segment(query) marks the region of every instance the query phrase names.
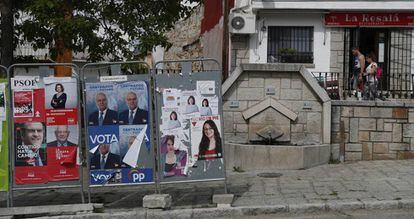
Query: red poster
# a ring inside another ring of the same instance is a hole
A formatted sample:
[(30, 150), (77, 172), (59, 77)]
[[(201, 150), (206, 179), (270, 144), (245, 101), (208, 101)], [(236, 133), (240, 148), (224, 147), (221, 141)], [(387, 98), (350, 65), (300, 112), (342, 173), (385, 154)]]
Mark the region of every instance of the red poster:
[(364, 27), (362, 26), (377, 27), (401, 27), (414, 26), (414, 13), (356, 13), (334, 12), (325, 15), (325, 25), (330, 26), (359, 26)]
[(29, 90), (28, 91), (24, 90), (20, 90), (22, 91), (14, 91), (13, 94), (13, 115), (15, 118), (20, 117), (33, 117), (34, 113), (33, 112), (33, 91)]
[(48, 126), (59, 125), (77, 125), (78, 121), (78, 118), (77, 113), (78, 113), (77, 109), (46, 109), (46, 123)]
[(61, 147), (54, 147), (50, 146), (47, 148), (48, 162), (48, 166), (47, 170), (48, 170), (49, 181), (58, 181), (71, 180), (75, 180), (79, 179), (79, 171), (77, 163), (76, 165), (77, 151), (77, 147), (73, 146)]
[[(29, 90), (30, 91), (22, 90), (15, 90), (13, 93), (13, 105), (14, 119), (16, 123), (31, 122), (45, 122), (44, 97), (44, 89), (34, 89), (33, 91)], [(32, 96), (32, 100), (30, 102), (30, 96)]]
[(28, 166), (26, 167), (15, 167), (15, 183), (18, 184), (44, 184), (48, 182), (48, 175), (47, 168), (46, 166), (36, 167), (32, 166)]

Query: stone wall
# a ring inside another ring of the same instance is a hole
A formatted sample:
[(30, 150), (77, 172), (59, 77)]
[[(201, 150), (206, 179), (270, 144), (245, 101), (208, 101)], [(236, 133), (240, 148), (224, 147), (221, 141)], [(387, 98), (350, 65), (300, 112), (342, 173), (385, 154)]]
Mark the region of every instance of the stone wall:
[(330, 71), (333, 72), (339, 73), (339, 79), (338, 77), (339, 87), (339, 93), (342, 98), (343, 91), (342, 93), (343, 87), (342, 88), (343, 83), (344, 73), (343, 74), (344, 66), (344, 28), (334, 27), (330, 29), (331, 44), (330, 59)]
[[(375, 101), (368, 102), (354, 101), (332, 101), (332, 134), (331, 138), (333, 144), (344, 144), (345, 148), (345, 160), (349, 161), (362, 160), (406, 159), (409, 158), (414, 158), (414, 111), (412, 103), (406, 103)], [(339, 127), (341, 122), (343, 123), (343, 128)]]
[[(270, 125), (279, 124), (282, 120), (283, 116), (279, 112), (272, 108), (266, 108), (261, 113), (246, 120), (242, 113), (246, 110), (258, 104), (267, 98), (272, 98), (297, 115), (296, 121), (290, 121), (290, 126), (286, 132), (290, 137), (291, 144), (295, 145), (304, 145), (321, 144), (323, 141), (322, 135), (323, 131), (323, 104), (311, 85), (304, 79), (298, 67), (296, 71), (289, 71), (283, 70), (279, 71), (268, 69), (266, 70), (267, 67), (274, 67), (277, 65), (260, 65), (264, 70), (254, 70), (260, 67), (252, 64), (244, 64), (244, 70), (224, 93), (223, 100), (223, 109), (225, 138), (227, 142), (240, 143), (248, 143), (248, 140), (253, 138), (252, 134), (257, 131), (252, 129), (258, 129), (258, 124), (265, 125)], [(268, 90), (274, 90), (273, 94)], [(289, 138), (284, 139), (289, 141)], [(226, 82), (223, 86), (225, 88)]]
[[(186, 59), (199, 58), (203, 56), (203, 50), (202, 46), (200, 33), (201, 23), (203, 16), (203, 12), (204, 8), (201, 4), (193, 11), (190, 17), (184, 20), (178, 21), (174, 26), (174, 28), (169, 31), (165, 34), (169, 41), (172, 45), (169, 49), (165, 51), (164, 56), (164, 60), (175, 60)], [(200, 64), (194, 61), (194, 65), (198, 65)], [(196, 69), (200, 66), (192, 66)]]
[(250, 41), (249, 35), (245, 34), (235, 34), (231, 36), (231, 71), (232, 71), (238, 66), (243, 63), (249, 63), (249, 39)]
[(342, 72), (343, 70), (344, 64), (343, 66), (344, 59), (343, 54), (344, 56), (344, 29), (342, 28), (330, 28), (331, 43), (330, 60), (330, 71), (333, 72)]

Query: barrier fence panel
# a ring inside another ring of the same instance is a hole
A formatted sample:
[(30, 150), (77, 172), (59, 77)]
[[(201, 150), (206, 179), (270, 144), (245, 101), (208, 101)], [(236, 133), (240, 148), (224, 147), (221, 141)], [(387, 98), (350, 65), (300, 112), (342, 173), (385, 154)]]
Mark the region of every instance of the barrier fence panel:
[[(8, 192), (9, 188), (9, 156), (8, 151), (9, 147), (8, 142), (9, 137), (8, 126), (8, 116), (7, 118), (8, 109), (7, 104), (9, 104), (7, 100), (8, 95), (7, 88), (8, 87), (7, 80), (7, 68), (0, 65), (0, 191), (4, 191)], [(9, 206), (9, 198), (7, 198), (7, 206)]]
[(152, 135), (152, 114), (151, 78), (149, 74), (150, 67), (145, 62), (131, 61), (126, 62), (91, 63), (86, 65), (82, 68), (82, 76), (84, 83), (84, 114), (85, 118), (87, 154), (89, 177), (89, 187), (148, 184), (154, 184), (154, 171), (155, 159)]
[[(172, 183), (196, 181), (202, 181), (225, 180), (224, 149), (224, 139), (222, 111), (221, 79), (222, 75), (220, 70), (204, 71), (202, 69), (196, 72), (191, 70), (194, 62), (202, 62), (215, 61), (219, 70), (219, 65), (216, 60), (206, 59), (204, 60), (188, 60), (159, 62), (155, 64), (155, 83), (157, 134), (157, 142), (159, 161), (159, 175), (160, 183)], [(182, 66), (179, 72), (167, 69), (156, 69), (162, 64), (166, 66), (173, 64), (178, 64)]]
[[(16, 64), (9, 67), (9, 74), (11, 110), (11, 127), (12, 138), (11, 151), (12, 185), (11, 198), (13, 198), (12, 191), (26, 189), (46, 189), (70, 187), (80, 187), (82, 203), (84, 200), (82, 182), (80, 151), (81, 140), (80, 129), (80, 97), (78, 66), (71, 64)], [(55, 67), (64, 68), (70, 68), (72, 72), (72, 77), (53, 77)]]

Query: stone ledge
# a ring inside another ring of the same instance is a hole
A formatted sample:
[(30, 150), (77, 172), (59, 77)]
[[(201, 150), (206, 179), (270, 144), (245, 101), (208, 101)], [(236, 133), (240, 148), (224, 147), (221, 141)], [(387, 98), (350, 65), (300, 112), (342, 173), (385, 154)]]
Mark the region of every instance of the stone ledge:
[(19, 207), (5, 208), (0, 208), (0, 216), (24, 216), (37, 215), (35, 216), (44, 215), (44, 216), (51, 215), (60, 215), (75, 214), (78, 212), (93, 212), (95, 208), (102, 209), (102, 204), (94, 204), (91, 203), (87, 204), (80, 204), (60, 205), (38, 206)]
[(357, 106), (376, 107), (374, 106), (381, 107), (395, 107), (410, 108), (414, 107), (414, 104), (410, 103), (407, 103), (399, 101), (398, 102), (394, 101), (379, 101), (381, 100), (373, 101), (368, 101), (348, 100), (332, 100), (332, 106)]
[(271, 97), (269, 97), (255, 105), (242, 112), (243, 117), (246, 121), (247, 120), (261, 112), (266, 109), (270, 107), (277, 111), (291, 120), (294, 121), (297, 119), (298, 115), (282, 104), (278, 102), (279, 101)]
[(171, 195), (167, 194), (150, 194), (152, 195), (148, 195), (144, 196), (143, 201), (143, 206), (144, 208), (155, 209), (168, 209), (171, 207), (172, 199)]
[(212, 202), (218, 205), (216, 206), (218, 207), (231, 207), (232, 201), (233, 203), (234, 195), (232, 194), (214, 194), (212, 198)]
[(298, 72), (303, 66), (306, 68), (314, 68), (315, 66), (314, 64), (302, 63), (250, 63), (246, 64), (241, 64), (243, 70), (246, 71), (269, 71), (288, 72)]
[(190, 209), (192, 208), (170, 210), (148, 209), (138, 208), (120, 212), (100, 213), (102, 214), (92, 213), (71, 215), (70, 218), (75, 219), (82, 219), (99, 218), (103, 219), (124, 218), (195, 218), (201, 217), (206, 218), (234, 218), (242, 216), (264, 215), (273, 216), (280, 214), (292, 213), (293, 216), (302, 212), (312, 212), (319, 213), (334, 211), (353, 211), (362, 209), (381, 210), (413, 209), (414, 203), (414, 199), (404, 199), (398, 201), (394, 200), (376, 201), (362, 201), (364, 202), (352, 201), (329, 200), (325, 203), (312, 203), (277, 205), (251, 206), (245, 206), (225, 208), (200, 208)]
[(229, 156), (226, 160), (226, 165), (227, 169), (231, 169), (234, 167), (239, 167), (244, 170), (250, 171), (259, 170), (275, 170), (298, 169), (304, 169), (327, 163), (329, 162), (330, 154), (330, 144), (295, 146), (273, 145), (254, 145), (248, 144), (226, 143), (227, 151), (232, 151), (232, 156)]

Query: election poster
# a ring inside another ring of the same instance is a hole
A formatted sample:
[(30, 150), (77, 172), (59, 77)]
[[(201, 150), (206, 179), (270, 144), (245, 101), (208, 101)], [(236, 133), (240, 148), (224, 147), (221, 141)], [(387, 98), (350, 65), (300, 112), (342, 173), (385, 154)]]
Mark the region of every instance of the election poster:
[(7, 114), (6, 108), (7, 110), (6, 103), (6, 96), (7, 98), (6, 89), (7, 85), (4, 80), (0, 80), (0, 191), (7, 191), (8, 189), (9, 181), (8, 170), (9, 166), (8, 149), (9, 151), (8, 144), (8, 124), (7, 117), (6, 112)]
[(67, 77), (43, 77), (45, 88), (45, 101), (46, 121), (47, 125), (76, 125), (78, 122), (78, 97), (77, 82), (75, 78)]
[(191, 119), (191, 144), (192, 146), (191, 151), (191, 155), (193, 159), (202, 160), (212, 160), (218, 158), (222, 158), (222, 148), (223, 146), (221, 129), (220, 118), (219, 116), (206, 116), (204, 117), (197, 117)]
[[(158, 80), (161, 81), (156, 89), (162, 92), (158, 97), (162, 103), (159, 109), (159, 127), (160, 133), (158, 149), (159, 153), (159, 165), (161, 172), (161, 182), (213, 179), (224, 177), (223, 146), (224, 146), (220, 112), (218, 89), (214, 80), (198, 80), (192, 83), (193, 89), (182, 89), (172, 88), (167, 82), (168, 80)], [(161, 78), (164, 75), (157, 75)], [(171, 78), (170, 80), (180, 80)]]
[(148, 83), (144, 81), (116, 81), (104, 80), (108, 82), (94, 83), (86, 83), (86, 110), (88, 129), (88, 141), (90, 180), (91, 185), (130, 184), (148, 183), (153, 182), (153, 151), (151, 147), (149, 103)]
[(50, 182), (79, 180), (78, 149), (79, 136), (78, 123), (78, 105), (77, 86), (76, 79), (47, 77), (43, 78), (35, 77), (17, 77), (12, 79), (12, 101), (14, 125), (14, 157), (15, 175), (14, 180), (17, 185), (42, 184), (46, 184)]
[(7, 117), (6, 116), (6, 109), (7, 105), (6, 100), (7, 100), (6, 95), (6, 83), (1, 83), (0, 81), (0, 121), (5, 121)]

